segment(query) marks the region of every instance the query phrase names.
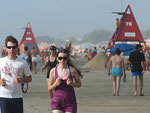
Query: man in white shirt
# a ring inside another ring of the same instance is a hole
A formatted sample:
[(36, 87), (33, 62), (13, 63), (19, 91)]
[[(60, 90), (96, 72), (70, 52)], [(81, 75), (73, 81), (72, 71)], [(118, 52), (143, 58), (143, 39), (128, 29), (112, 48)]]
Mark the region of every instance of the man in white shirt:
[[(5, 41), (6, 51), (8, 52), (8, 56), (5, 57), (0, 59), (0, 76), (1, 74), (0, 83), (0, 103), (1, 113), (23, 113), (23, 96), (21, 88), (21, 83), (31, 82), (32, 80), (31, 73), (28, 65), (26, 61), (20, 58), (16, 55), (18, 47), (18, 41), (12, 36), (8, 36)], [(25, 78), (22, 77), (25, 76)]]

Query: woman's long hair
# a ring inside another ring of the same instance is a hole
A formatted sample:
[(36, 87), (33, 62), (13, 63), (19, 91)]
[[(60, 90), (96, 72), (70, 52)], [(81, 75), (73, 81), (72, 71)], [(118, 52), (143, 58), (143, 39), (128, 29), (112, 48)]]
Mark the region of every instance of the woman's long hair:
[(73, 66), (71, 67), (75, 68), (79, 75), (79, 77), (83, 78), (83, 76), (78, 68), (74, 66), (70, 58), (70, 50), (67, 50), (67, 47), (66, 49), (62, 49), (57, 52), (57, 56), (55, 57), (58, 57), (58, 54), (61, 53), (66, 53), (68, 58), (67, 61), (67, 65), (69, 66)]

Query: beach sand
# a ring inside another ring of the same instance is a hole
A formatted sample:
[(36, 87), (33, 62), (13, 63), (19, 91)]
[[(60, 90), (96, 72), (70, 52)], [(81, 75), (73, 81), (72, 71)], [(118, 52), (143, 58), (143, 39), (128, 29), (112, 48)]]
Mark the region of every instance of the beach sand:
[[(149, 101), (150, 95), (150, 72), (148, 71), (145, 73), (144, 78), (144, 86), (143, 90), (144, 96), (133, 96), (132, 81), (131, 72), (129, 71), (126, 72), (127, 76), (127, 81), (125, 84), (121, 79), (120, 96), (113, 96), (112, 79), (112, 77), (107, 75), (107, 69), (96, 70), (90, 69), (83, 69), (82, 67), (87, 61), (88, 60), (82, 58), (74, 61), (79, 65), (83, 75), (84, 75), (83, 79), (81, 79), (82, 83), (82, 87), (80, 88), (75, 88), (78, 106), (78, 113), (149, 113), (150, 111), (150, 99)], [(32, 74), (33, 80), (29, 85), (29, 89), (28, 91), (24, 96), (24, 113), (51, 113), (50, 104), (50, 100), (48, 96), (47, 89), (46, 75), (46, 71), (44, 72), (38, 72), (38, 74)], [(138, 84), (138, 89), (139, 87), (139, 82)], [(41, 64), (38, 65), (41, 66)]]

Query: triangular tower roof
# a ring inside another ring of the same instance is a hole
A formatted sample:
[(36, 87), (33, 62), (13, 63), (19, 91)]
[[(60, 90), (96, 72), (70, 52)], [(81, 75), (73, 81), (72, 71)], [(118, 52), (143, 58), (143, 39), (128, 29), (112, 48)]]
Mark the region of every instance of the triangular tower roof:
[(37, 44), (36, 40), (35, 39), (34, 35), (32, 31), (31, 25), (28, 21), (27, 28), (26, 26), (25, 31), (23, 37), (21, 41), (21, 43), (26, 44)]
[(21, 46), (22, 44), (28, 46), (29, 50), (30, 51), (33, 45), (34, 46), (35, 46), (36, 49), (38, 49), (38, 46), (33, 33), (32, 30), (31, 25), (28, 21), (27, 26), (25, 29), (25, 31), (22, 39), (20, 43)]
[(134, 16), (132, 11), (130, 5), (128, 5), (124, 13), (123, 14), (123, 15), (120, 22), (120, 26), (117, 33), (115, 37), (112, 38), (116, 41), (138, 41), (142, 42), (141, 41), (143, 42), (144, 40), (140, 30)]

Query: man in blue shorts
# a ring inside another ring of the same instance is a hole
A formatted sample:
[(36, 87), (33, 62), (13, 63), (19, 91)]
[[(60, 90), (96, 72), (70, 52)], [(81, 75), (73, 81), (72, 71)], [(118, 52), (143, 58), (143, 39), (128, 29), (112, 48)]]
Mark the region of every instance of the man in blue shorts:
[(143, 75), (145, 71), (145, 57), (142, 51), (142, 47), (141, 44), (137, 44), (135, 48), (136, 50), (131, 53), (129, 57), (129, 60), (131, 68), (132, 75), (133, 79), (133, 83), (134, 95), (137, 96), (137, 76), (139, 76), (140, 86), (139, 92), (139, 96), (144, 96), (143, 92), (142, 94), (143, 82)]

